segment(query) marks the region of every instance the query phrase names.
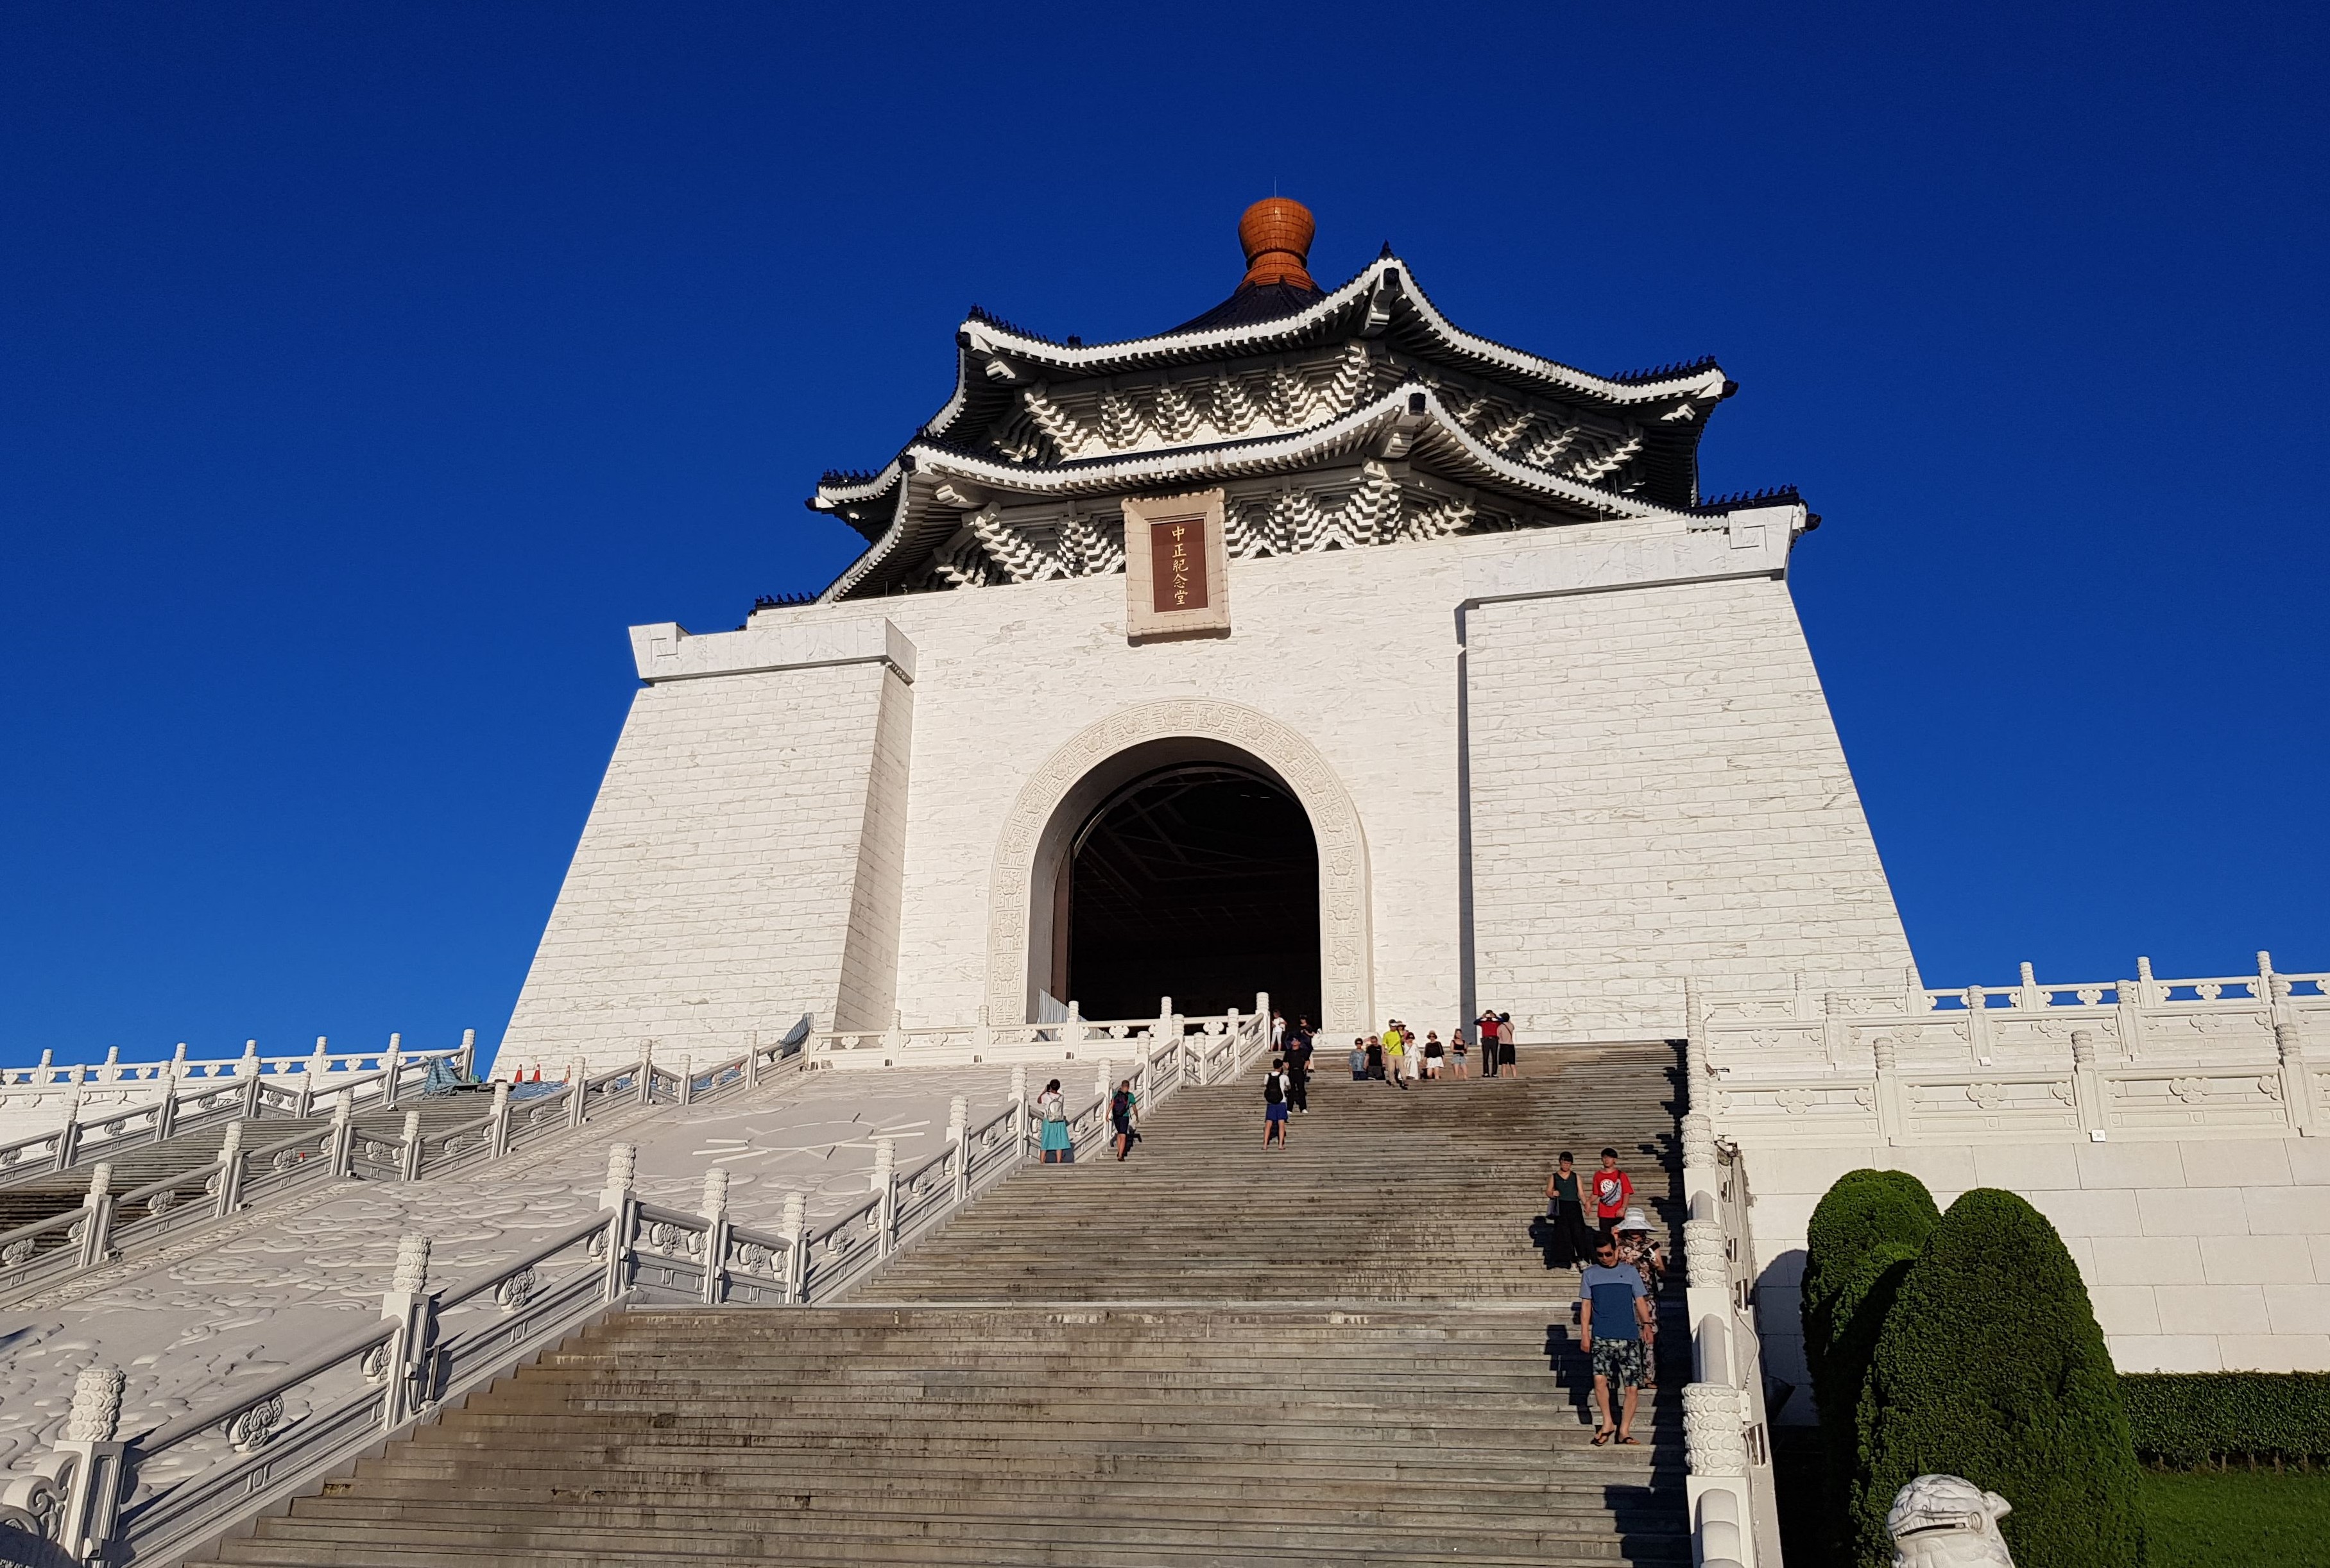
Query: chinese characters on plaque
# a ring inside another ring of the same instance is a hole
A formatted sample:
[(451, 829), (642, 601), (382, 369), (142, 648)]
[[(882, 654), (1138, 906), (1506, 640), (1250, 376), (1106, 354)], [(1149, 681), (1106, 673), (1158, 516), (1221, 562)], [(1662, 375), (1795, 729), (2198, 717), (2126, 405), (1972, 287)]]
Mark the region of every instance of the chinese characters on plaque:
[(1205, 609), (1208, 605), (1208, 578), (1203, 516), (1194, 516), (1153, 523), (1150, 526), (1152, 561), (1153, 608), (1159, 613)]
[(1215, 490), (1156, 498), (1127, 497), (1122, 501), (1126, 553), (1127, 636), (1134, 642), (1186, 636), (1222, 636), (1229, 631), (1223, 491)]

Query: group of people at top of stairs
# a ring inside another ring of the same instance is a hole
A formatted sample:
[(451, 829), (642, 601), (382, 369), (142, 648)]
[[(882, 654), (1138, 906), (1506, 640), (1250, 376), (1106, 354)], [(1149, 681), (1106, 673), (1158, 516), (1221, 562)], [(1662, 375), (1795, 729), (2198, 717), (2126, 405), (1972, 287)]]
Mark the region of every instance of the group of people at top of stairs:
[[(1596, 1171), (1580, 1173), (1571, 1152), (1564, 1150), (1546, 1187), (1547, 1212), (1535, 1229), (1549, 1268), (1580, 1267), (1578, 1320), (1580, 1346), (1591, 1358), (1597, 1416), (1594, 1446), (1636, 1444), (1632, 1431), (1641, 1389), (1655, 1387), (1655, 1298), (1664, 1280), (1666, 1259), (1615, 1148), (1604, 1148)], [(1589, 1204), (1595, 1219), (1590, 1228), (1586, 1217)]]
[[(1353, 1081), (1389, 1082), (1404, 1091), (1414, 1082), (1439, 1080), (1444, 1072), (1460, 1079), (1467, 1076), (1470, 1050), (1463, 1029), (1454, 1030), (1449, 1044), (1444, 1045), (1436, 1031), (1428, 1032), (1419, 1045), (1410, 1026), (1394, 1017), (1380, 1034), (1355, 1038), (1350, 1063)], [(1299, 1016), (1291, 1025), (1282, 1014), (1273, 1013), (1271, 1022), (1272, 1062), (1264, 1081), (1265, 1148), (1284, 1146), (1291, 1117), (1308, 1111), (1308, 1091), (1315, 1046), (1310, 1019)], [(1520, 1077), (1510, 1015), (1484, 1011), (1478, 1025), (1484, 1076)]]

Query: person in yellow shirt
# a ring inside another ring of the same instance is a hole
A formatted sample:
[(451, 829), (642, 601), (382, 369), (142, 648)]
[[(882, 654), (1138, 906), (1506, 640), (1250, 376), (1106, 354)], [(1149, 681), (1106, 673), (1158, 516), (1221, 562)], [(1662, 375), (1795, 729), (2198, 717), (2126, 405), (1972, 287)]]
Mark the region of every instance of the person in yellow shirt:
[(1387, 1028), (1383, 1034), (1388, 1080), (1404, 1091), (1407, 1088), (1406, 1071), (1407, 1037), (1401, 1025), (1395, 1020)]

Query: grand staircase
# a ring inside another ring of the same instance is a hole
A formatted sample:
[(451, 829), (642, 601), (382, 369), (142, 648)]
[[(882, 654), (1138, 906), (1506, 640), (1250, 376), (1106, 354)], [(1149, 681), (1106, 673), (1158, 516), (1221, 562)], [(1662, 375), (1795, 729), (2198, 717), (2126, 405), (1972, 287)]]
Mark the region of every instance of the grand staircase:
[(1525, 1078), (1394, 1089), (1322, 1072), (1288, 1150), (1265, 1152), (1256, 1082), (1180, 1095), (1154, 1120), (1131, 1161), (1030, 1167), (894, 1261), (846, 1307), (811, 1309), (635, 1309), (585, 1335), (221, 1549), (217, 1561), (239, 1564), (618, 1563), (1083, 1564), (1115, 1568), (1259, 1563), (1687, 1564), (1678, 1389), (1688, 1374), (1679, 1287), (1662, 1310), (1662, 1392), (1644, 1395), (1636, 1448), (1591, 1448), (1587, 1378), (1570, 1318), (1576, 1275), (1549, 1271), (1524, 1233), (1556, 1151), (1619, 1147), (1638, 1186), (1673, 1226), (1672, 1052), (1662, 1045), (1525, 1053)]

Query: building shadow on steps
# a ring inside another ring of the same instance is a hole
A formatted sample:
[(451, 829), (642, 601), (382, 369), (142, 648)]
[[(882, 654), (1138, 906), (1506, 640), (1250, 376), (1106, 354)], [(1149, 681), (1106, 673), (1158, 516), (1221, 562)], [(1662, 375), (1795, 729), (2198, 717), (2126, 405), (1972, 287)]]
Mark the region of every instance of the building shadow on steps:
[(1618, 1534), (1619, 1561), (1632, 1564), (1660, 1565), (1663, 1568), (1687, 1568), (1692, 1559), (1689, 1535), (1682, 1527), (1681, 1499), (1673, 1487), (1612, 1484), (1604, 1488), (1605, 1506)]
[(1593, 1426), (1596, 1420), (1593, 1401), (1593, 1384), (1589, 1357), (1579, 1348), (1574, 1323), (1558, 1321), (1548, 1324), (1544, 1347), (1549, 1368), (1583, 1425)]

